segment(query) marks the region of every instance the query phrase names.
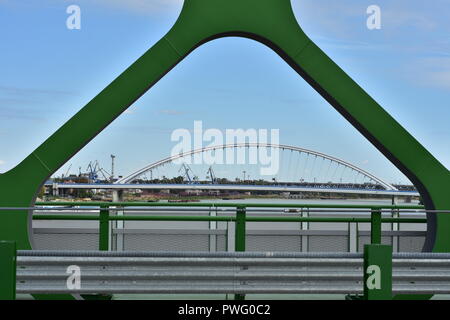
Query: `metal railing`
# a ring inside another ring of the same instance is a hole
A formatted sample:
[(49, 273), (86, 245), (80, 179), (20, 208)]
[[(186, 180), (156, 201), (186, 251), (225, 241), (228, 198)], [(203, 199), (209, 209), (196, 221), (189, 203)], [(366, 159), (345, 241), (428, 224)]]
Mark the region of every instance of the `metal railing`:
[[(425, 213), (423, 206), (409, 205), (400, 206), (396, 205), (389, 206), (383, 205), (334, 205), (312, 204), (271, 204), (217, 203), (146, 203), (126, 202), (116, 203), (94, 202), (38, 202), (34, 208), (21, 208), (36, 211), (45, 209), (49, 214), (43, 214), (35, 213), (32, 219), (36, 221), (48, 220), (57, 221), (99, 221), (99, 250), (106, 251), (110, 249), (111, 235), (110, 222), (136, 221), (221, 222), (232, 222), (236, 225), (234, 232), (235, 236), (234, 251), (246, 251), (247, 222), (263, 222), (281, 223), (285, 222), (308, 223), (370, 223), (370, 243), (374, 244), (381, 243), (383, 223), (397, 224), (404, 223), (414, 224), (427, 222), (425, 218), (417, 218), (399, 217), (400, 212), (403, 216), (410, 213)], [(365, 213), (370, 213), (370, 217), (310, 217), (315, 213), (348, 213), (352, 214)], [(186, 215), (142, 215), (137, 213), (144, 213), (154, 207), (159, 213), (164, 213), (170, 210), (176, 210), (178, 214), (186, 211)], [(99, 210), (99, 214), (80, 214), (84, 209), (88, 211), (95, 209)], [(78, 214), (64, 214), (60, 212), (73, 210), (75, 206)], [(214, 216), (197, 215), (203, 212), (215, 212)], [(252, 216), (247, 213), (263, 213), (271, 216)], [(136, 213), (136, 215), (125, 215), (126, 211)], [(382, 216), (387, 212), (391, 217)], [(58, 214), (51, 213), (54, 209)]]
[[(392, 246), (381, 245), (382, 223), (426, 223), (425, 218), (400, 218), (399, 214), (426, 213), (422, 206), (348, 205), (283, 204), (179, 203), (72, 203), (50, 203), (42, 202), (31, 208), (0, 208), (0, 210), (29, 210), (34, 212), (33, 219), (37, 221), (98, 221), (99, 235), (99, 251), (17, 251), (10, 242), (0, 243), (0, 256), (6, 257), (0, 265), (5, 280), (0, 291), (0, 298), (11, 297), (17, 293), (106, 293), (235, 293), (237, 300), (250, 293), (330, 293), (363, 294), (368, 299), (390, 299), (393, 294), (404, 293), (417, 294), (450, 293), (450, 254), (418, 254), (392, 253)], [(182, 221), (235, 222), (235, 253), (225, 252), (110, 252), (110, 223), (119, 221)], [(360, 253), (264, 253), (246, 252), (247, 222), (354, 223), (370, 223), (370, 245), (364, 246), (364, 255)], [(67, 288), (67, 266), (80, 266), (83, 270), (83, 287), (78, 289)], [(366, 286), (370, 278), (369, 267), (378, 266), (384, 289), (378, 290), (376, 285), (372, 288)], [(354, 213), (370, 213), (370, 217), (312, 217), (308, 215), (315, 212)], [(153, 207), (162, 213), (176, 209), (179, 215), (138, 215), (137, 211), (144, 213)], [(212, 210), (225, 215), (206, 216), (185, 214)], [(79, 214), (90, 210), (99, 210), (98, 214)], [(80, 211), (76, 214), (60, 214), (65, 211), (73, 210)], [(125, 211), (136, 212), (132, 215), (116, 215)], [(264, 212), (264, 216), (251, 216), (255, 212)], [(14, 285), (14, 294), (10, 289)]]
[[(44, 251), (17, 251), (17, 267), (10, 265), (10, 273), (17, 268), (15, 292), (31, 294), (125, 294), (129, 293), (150, 294), (158, 293), (173, 294), (234, 294), (238, 295), (267, 293), (276, 294), (364, 294), (366, 298), (381, 299), (390, 299), (397, 294), (450, 294), (450, 254), (430, 253), (406, 253), (387, 254), (380, 258), (379, 253), (380, 248), (389, 253), (389, 246), (367, 245), (364, 254), (337, 253), (230, 253), (166, 252), (134, 252)], [(75, 267), (79, 268), (79, 286), (69, 286), (68, 269)], [(370, 286), (369, 271), (372, 266), (377, 266), (379, 270), (378, 279)], [(15, 252), (11, 252), (10, 258), (14, 257)], [(0, 242), (0, 248), (6, 246)]]
[[(101, 252), (50, 252), (46, 251), (26, 252), (19, 251), (17, 259), (17, 292), (46, 294), (53, 293), (85, 294), (90, 293), (115, 294), (132, 293), (163, 293), (178, 294), (182, 293), (201, 294), (236, 294), (265, 293), (362, 293), (362, 266), (363, 260), (361, 254), (339, 254), (249, 253), (148, 252), (144, 253), (131, 252), (125, 253)], [(68, 277), (66, 271), (68, 267), (76, 265), (80, 268), (81, 285), (77, 288), (68, 288), (66, 281)]]

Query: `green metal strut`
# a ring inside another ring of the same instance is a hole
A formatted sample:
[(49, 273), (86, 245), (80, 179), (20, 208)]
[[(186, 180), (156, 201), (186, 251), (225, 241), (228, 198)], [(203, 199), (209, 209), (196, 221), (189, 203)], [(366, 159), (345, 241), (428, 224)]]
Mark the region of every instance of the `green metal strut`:
[[(295, 17), (289, 0), (185, 0), (180, 16), (170, 31), (149, 50), (126, 70), (17, 166), (0, 176), (0, 206), (12, 206), (27, 207), (32, 205), (40, 188), (48, 177), (56, 171), (192, 51), (204, 43), (219, 38), (232, 36), (243, 37), (255, 40), (271, 48), (283, 59), (415, 184), (424, 200), (425, 206), (428, 210), (450, 208), (450, 198), (448, 188), (450, 184), (450, 173), (430, 153), (318, 47), (308, 37), (302, 30)], [(31, 213), (27, 211), (22, 212), (0, 212), (0, 239), (16, 241), (18, 249), (32, 249)], [(450, 216), (442, 214), (427, 214), (428, 228), (424, 251), (450, 252)]]

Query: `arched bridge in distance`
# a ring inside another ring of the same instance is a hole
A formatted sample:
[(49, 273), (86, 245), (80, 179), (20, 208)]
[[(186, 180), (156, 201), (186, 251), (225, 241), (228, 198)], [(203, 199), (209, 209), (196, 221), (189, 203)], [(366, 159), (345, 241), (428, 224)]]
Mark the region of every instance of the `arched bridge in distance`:
[[(397, 196), (419, 196), (418, 192), (412, 189), (406, 190), (400, 189), (388, 182), (344, 160), (319, 152), (294, 146), (265, 143), (236, 143), (223, 145), (209, 146), (184, 152), (163, 159), (150, 164), (112, 183), (70, 184), (54, 184), (53, 189), (97, 189), (130, 190), (134, 189), (147, 190), (174, 190), (231, 191), (278, 192), (291, 192), (295, 193), (318, 192)], [(277, 160), (277, 170), (271, 174), (261, 175), (261, 168), (265, 166), (255, 159), (262, 153), (270, 154), (272, 163)], [(226, 162), (213, 163), (204, 160), (213, 158), (217, 159), (226, 158), (226, 153), (231, 154), (232, 163)], [(256, 155), (251, 162), (251, 154)]]

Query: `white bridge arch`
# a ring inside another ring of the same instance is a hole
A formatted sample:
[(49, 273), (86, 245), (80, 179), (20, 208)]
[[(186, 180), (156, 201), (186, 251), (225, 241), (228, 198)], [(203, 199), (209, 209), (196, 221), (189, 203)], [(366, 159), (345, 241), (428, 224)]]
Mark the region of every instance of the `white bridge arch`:
[(185, 152), (169, 157), (163, 159), (153, 163), (138, 170), (129, 175), (122, 178), (115, 182), (115, 184), (127, 184), (131, 183), (136, 179), (144, 174), (168, 163), (197, 154), (221, 149), (234, 148), (275, 148), (294, 151), (311, 155), (325, 159), (342, 166), (348, 168), (369, 179), (377, 183), (386, 190), (398, 190), (393, 185), (354, 165), (345, 161), (329, 155), (311, 150), (293, 146), (267, 143), (236, 143), (234, 144), (229, 144), (210, 146)]

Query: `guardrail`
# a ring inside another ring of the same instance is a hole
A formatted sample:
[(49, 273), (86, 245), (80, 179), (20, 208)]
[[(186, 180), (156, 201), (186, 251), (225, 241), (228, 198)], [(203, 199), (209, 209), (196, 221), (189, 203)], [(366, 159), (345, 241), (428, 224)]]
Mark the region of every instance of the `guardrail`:
[[(450, 278), (442, 268), (450, 268), (450, 256), (423, 254), (413, 256), (406, 254), (395, 254), (392, 260), (392, 246), (381, 245), (381, 224), (386, 223), (424, 223), (427, 219), (417, 218), (399, 218), (398, 214), (426, 212), (422, 206), (393, 206), (286, 204), (176, 203), (108, 203), (101, 202), (79, 203), (69, 202), (65, 203), (41, 202), (30, 208), (0, 208), (0, 210), (23, 210), (70, 211), (76, 206), (78, 211), (91, 210), (96, 206), (100, 214), (33, 214), (34, 220), (99, 221), (99, 252), (18, 251), (16, 272), (16, 252), (13, 243), (0, 243), (0, 261), (0, 272), (3, 276), (0, 298), (15, 296), (17, 275), (17, 292), (24, 293), (151, 293), (234, 293), (237, 299), (243, 299), (246, 293), (329, 293), (364, 294), (365, 299), (390, 299), (393, 294), (401, 293), (426, 294), (450, 292)], [(230, 221), (235, 223), (235, 253), (109, 252), (110, 221)], [(295, 253), (246, 253), (246, 222), (298, 222), (371, 223), (371, 244), (364, 247), (364, 254), (352, 253), (333, 254)], [(229, 214), (225, 216), (170, 216), (114, 215), (119, 211), (146, 211), (145, 207), (156, 207), (163, 212), (166, 207), (176, 207), (179, 212), (188, 212), (214, 209)], [(63, 287), (69, 266), (82, 267), (83, 283), (82, 289)], [(303, 213), (320, 212), (331, 212), (370, 213), (370, 217), (310, 217)], [(289, 213), (289, 216), (250, 216), (246, 213), (256, 211), (268, 213)], [(434, 285), (430, 281), (444, 281), (443, 285)], [(421, 286), (411, 286), (411, 282), (423, 282)], [(189, 273), (182, 268), (189, 264)], [(387, 211), (393, 217), (383, 217)], [(440, 267), (435, 270), (428, 267)]]
[[(117, 253), (105, 252), (19, 252), (17, 258), (17, 292), (26, 293), (76, 293), (80, 294), (95, 293), (107, 294), (124, 293), (163, 293), (178, 294), (182, 293), (211, 294), (288, 293), (362, 293), (362, 286), (357, 284), (357, 280), (362, 281), (362, 272), (357, 270), (362, 267), (362, 255), (342, 254), (324, 254), (318, 255), (306, 254), (266, 253), (220, 253), (170, 252), (166, 253), (154, 252)], [(68, 276), (66, 271), (69, 266), (79, 266), (81, 286), (68, 288), (66, 284)]]
[(0, 251), (9, 248), (9, 253), (5, 256), (8, 266), (4, 262), (1, 271), (11, 276), (7, 279), (9, 297), (5, 297), (5, 288), (2, 298), (14, 298), (15, 293), (40, 294), (93, 294), (160, 293), (179, 294), (183, 293), (200, 294), (226, 294), (233, 293), (237, 295), (269, 293), (274, 294), (363, 294), (365, 299), (390, 299), (397, 294), (450, 294), (450, 254), (440, 253), (392, 253), (390, 246), (380, 245), (366, 245), (364, 254), (353, 253), (209, 253), (187, 252), (123, 252), (61, 251), (14, 251), (12, 243), (0, 242)]
[[(400, 211), (404, 214), (410, 213), (425, 212), (423, 206), (373, 205), (343, 205), (303, 204), (264, 204), (220, 203), (162, 203), (122, 202), (118, 203), (98, 202), (38, 202), (36, 207), (21, 209), (42, 210), (42, 206), (46, 206), (45, 211), (53, 210), (47, 206), (59, 206), (56, 210), (61, 211), (66, 210), (60, 206), (75, 207), (82, 212), (83, 207), (89, 206), (89, 210), (96, 206), (101, 213), (94, 215), (52, 214), (48, 215), (36, 214), (32, 215), (34, 220), (98, 221), (99, 221), (99, 250), (106, 251), (110, 248), (110, 233), (109, 222), (114, 221), (186, 221), (235, 222), (235, 251), (246, 251), (246, 222), (271, 222), (275, 223), (288, 222), (295, 222), (306, 223), (310, 222), (333, 223), (371, 223), (371, 244), (381, 244), (382, 229), (381, 224), (386, 223), (425, 223), (427, 219), (417, 218), (398, 218)], [(226, 216), (198, 216), (193, 215), (177, 216), (160, 215), (156, 216), (128, 215), (113, 215), (112, 212), (123, 212), (127, 210), (136, 212), (145, 211), (144, 207), (159, 207), (158, 211), (162, 211), (166, 208), (174, 208), (178, 211), (206, 210), (234, 214)], [(330, 212), (371, 213), (370, 218), (354, 217), (308, 217), (309, 213), (316, 212)], [(276, 213), (278, 216), (253, 217), (246, 214), (253, 211), (263, 211), (267, 213)], [(289, 216), (279, 216), (281, 209), (293, 215)], [(382, 213), (390, 212), (393, 217), (382, 217)]]

